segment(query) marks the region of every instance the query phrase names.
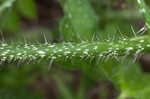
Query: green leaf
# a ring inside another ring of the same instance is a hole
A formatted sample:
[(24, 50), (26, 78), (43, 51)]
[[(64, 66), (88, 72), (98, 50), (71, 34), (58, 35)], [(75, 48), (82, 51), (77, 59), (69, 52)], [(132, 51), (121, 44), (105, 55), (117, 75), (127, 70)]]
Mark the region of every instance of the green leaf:
[(62, 96), (61, 98), (66, 99), (74, 99), (72, 93), (68, 87), (69, 86), (65, 86), (67, 85), (60, 79), (56, 76), (54, 76), (54, 80), (55, 79), (57, 84)]
[(146, 97), (149, 97), (150, 91), (150, 83), (149, 85), (150, 79), (150, 75), (148, 74), (143, 73), (140, 68), (138, 64), (131, 64), (131, 63), (127, 65), (124, 64), (124, 67), (123, 65), (119, 65), (123, 67), (121, 71), (122, 73), (119, 75), (120, 83), (121, 94), (120, 97), (124, 96), (128, 97), (132, 97), (136, 99), (146, 99)]
[(64, 19), (62, 19), (60, 26), (60, 32), (62, 33), (64, 40), (72, 38), (74, 41), (83, 40), (91, 40), (93, 36), (94, 33), (97, 32), (98, 19), (95, 13), (89, 3), (88, 0), (66, 0), (64, 1), (63, 2), (63, 6), (65, 15)]
[(38, 93), (32, 92), (26, 88), (21, 88), (17, 89), (13, 88), (15, 89), (8, 88), (4, 88), (6, 89), (0, 89), (0, 99), (41, 99), (45, 98), (43, 97)]
[(63, 16), (65, 17), (61, 20), (59, 30), (61, 31), (63, 40), (66, 41), (72, 41), (77, 40), (77, 34), (74, 33), (76, 33), (73, 29), (72, 25), (70, 21), (67, 17), (68, 16)]
[(6, 9), (11, 7), (16, 0), (5, 0), (4, 3), (3, 1), (1, 5), (0, 3), (0, 15), (2, 15), (2, 14)]
[(17, 0), (17, 5), (18, 9), (25, 17), (32, 18), (36, 18), (37, 17), (36, 6), (34, 0)]
[(109, 61), (105, 64), (101, 64), (101, 66), (99, 66), (99, 70), (104, 74), (107, 79), (113, 82), (116, 87), (117, 88), (119, 89), (121, 93), (118, 98), (119, 99), (124, 99), (128, 98), (137, 99), (146, 99), (146, 97), (148, 97), (150, 93), (150, 85), (149, 83), (150, 79), (150, 75), (142, 72), (141, 69), (138, 64), (131, 62), (133, 60), (129, 60), (123, 59), (124, 62), (122, 63), (121, 64), (114, 60), (111, 60)]
[(148, 28), (149, 30), (150, 28), (150, 12), (147, 6), (144, 1), (145, 0), (137, 0), (138, 3), (140, 7), (140, 11), (143, 15), (146, 23), (146, 25)]
[(18, 31), (20, 28), (20, 18), (18, 14), (15, 9), (9, 9), (8, 11), (4, 13), (4, 14), (0, 19), (1, 22), (0, 27), (5, 30), (10, 31)]

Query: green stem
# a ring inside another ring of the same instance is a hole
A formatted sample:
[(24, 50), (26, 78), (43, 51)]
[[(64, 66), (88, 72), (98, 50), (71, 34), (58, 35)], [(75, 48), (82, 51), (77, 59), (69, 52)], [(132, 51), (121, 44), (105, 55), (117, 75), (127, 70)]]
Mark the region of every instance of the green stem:
[(150, 52), (150, 40), (148, 36), (141, 36), (143, 37), (138, 37), (131, 39), (124, 39), (117, 42), (90, 42), (74, 43), (70, 43), (72, 42), (57, 44), (17, 44), (19, 45), (13, 44), (0, 43), (0, 58), (1, 62), (7, 62), (7, 61), (11, 62), (29, 60), (37, 61), (40, 60), (45, 60), (49, 61), (49, 60), (58, 62), (61, 61), (71, 60), (76, 58), (77, 59), (89, 59), (91, 60), (96, 58), (113, 57), (123, 56), (135, 54), (136, 55), (143, 52), (146, 53)]

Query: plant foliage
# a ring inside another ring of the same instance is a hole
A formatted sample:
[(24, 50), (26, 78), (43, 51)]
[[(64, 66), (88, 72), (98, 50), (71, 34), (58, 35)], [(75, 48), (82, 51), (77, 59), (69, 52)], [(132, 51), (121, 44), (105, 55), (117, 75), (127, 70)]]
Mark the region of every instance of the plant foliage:
[[(132, 98), (139, 99), (145, 99), (149, 97), (150, 91), (150, 85), (149, 83), (150, 79), (149, 74), (143, 73), (139, 65), (136, 60), (137, 60), (139, 56), (150, 52), (150, 42), (149, 35), (137, 35), (132, 27), (133, 36), (128, 36), (121, 32), (117, 34), (112, 34), (111, 39), (106, 39), (102, 38), (107, 34), (101, 32), (103, 31), (99, 27), (99, 22), (102, 22), (99, 17), (96, 10), (92, 7), (90, 0), (60, 0), (60, 2), (64, 12), (64, 16), (61, 20), (59, 26), (59, 31), (61, 34), (63, 42), (51, 44), (46, 41), (45, 44), (33, 43), (11, 43), (1, 42), (0, 47), (0, 64), (9, 63), (16, 63), (20, 64), (25, 62), (30, 63), (41, 63), (44, 61), (49, 62), (49, 68), (54, 63), (59, 65), (64, 66), (68, 69), (79, 69), (83, 70), (86, 76), (90, 76), (92, 78), (98, 79), (102, 78), (111, 81), (120, 92), (117, 98), (120, 99)], [(16, 30), (20, 25), (20, 16), (17, 14), (21, 13), (24, 17), (31, 18), (36, 18), (36, 8), (35, 4), (33, 0), (7, 0), (0, 3), (0, 9), (1, 25), (0, 25), (2, 29)], [(142, 12), (145, 21), (146, 27), (149, 31), (150, 25), (150, 14), (149, 9), (144, 0), (137, 0), (140, 8), (139, 12)], [(60, 90), (64, 99), (76, 99), (72, 96), (75, 96), (57, 76), (54, 76)], [(81, 84), (81, 88), (77, 94), (78, 99), (82, 99), (85, 90), (83, 84)], [(115, 24), (110, 25), (105, 29), (112, 30), (111, 26)], [(22, 92), (26, 91), (26, 89), (18, 89)], [(5, 79), (7, 80), (12, 82), (11, 79)], [(104, 0), (102, 2), (105, 6)], [(18, 85), (21, 83), (17, 81)], [(0, 94), (4, 94), (1, 91)], [(101, 15), (105, 18), (106, 16)]]

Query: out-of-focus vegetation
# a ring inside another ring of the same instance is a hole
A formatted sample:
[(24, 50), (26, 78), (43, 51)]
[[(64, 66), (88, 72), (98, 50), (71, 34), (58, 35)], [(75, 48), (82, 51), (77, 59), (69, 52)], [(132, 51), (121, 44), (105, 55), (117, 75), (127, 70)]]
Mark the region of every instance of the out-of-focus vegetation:
[[(146, 34), (146, 28), (145, 23), (148, 22), (147, 17), (149, 14), (144, 19), (139, 9), (144, 6), (139, 6), (136, 0), (58, 0), (0, 0), (0, 37), (2, 42), (14, 43), (18, 42), (27, 43), (42, 43), (49, 42), (47, 43), (70, 42), (84, 42), (90, 39), (90, 42), (97, 41), (116, 41), (119, 39), (124, 37), (129, 38), (137, 36)], [(115, 98), (122, 99), (130, 98), (141, 99), (147, 99), (150, 95), (150, 85), (149, 83), (150, 79), (149, 74), (143, 72), (140, 65), (138, 61), (134, 61), (135, 56), (128, 57), (124, 57), (119, 60), (119, 62), (115, 59), (111, 59), (107, 60), (107, 57), (99, 62), (96, 61), (88, 63), (88, 62), (80, 59), (74, 60), (73, 63), (69, 62), (57, 63), (50, 64), (46, 62), (34, 63), (30, 62), (25, 63), (17, 62), (12, 64), (8, 62), (1, 64), (0, 71), (0, 99), (117, 99)], [(146, 4), (145, 5), (148, 13), (149, 10), (150, 0), (145, 0)]]

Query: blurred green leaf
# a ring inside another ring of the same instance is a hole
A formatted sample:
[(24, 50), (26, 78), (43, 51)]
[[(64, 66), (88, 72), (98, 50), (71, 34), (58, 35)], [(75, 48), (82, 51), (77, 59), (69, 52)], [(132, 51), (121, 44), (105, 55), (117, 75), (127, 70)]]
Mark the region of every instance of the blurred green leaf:
[(34, 0), (17, 0), (17, 5), (18, 9), (25, 17), (32, 18), (36, 18), (37, 16), (36, 6)]
[(60, 91), (62, 97), (60, 98), (63, 99), (76, 99), (74, 98), (73, 98), (73, 94), (71, 90), (70, 91), (69, 86), (65, 86), (67, 85), (59, 78), (55, 75), (56, 76), (53, 76), (56, 81), (57, 84)]
[[(60, 32), (63, 34), (61, 35), (64, 41), (74, 41), (75, 40), (76, 42), (77, 38), (78, 40), (76, 32), (74, 31), (71, 23), (67, 17), (68, 16), (63, 16), (65, 17), (61, 20), (60, 25)], [(65, 33), (65, 34), (64, 35), (64, 33)]]
[(6, 9), (11, 7), (16, 0), (6, 0), (0, 3), (0, 17), (2, 14)]
[(40, 65), (33, 66), (35, 65), (28, 65), (30, 66), (25, 65), (24, 67), (20, 68), (16, 68), (16, 66), (15, 66), (11, 64), (7, 67), (8, 66), (2, 67), (0, 69), (0, 86), (1, 84), (0, 89), (0, 99), (41, 99), (45, 98), (43, 97), (40, 89), (36, 88), (36, 90), (33, 89), (35, 88), (32, 88), (29, 86), (36, 83), (36, 77), (39, 76), (33, 73), (45, 74), (44, 73), (46, 74), (46, 71), (42, 72), (43, 70), (44, 69), (39, 69), (39, 67)]
[(1, 22), (0, 27), (5, 30), (8, 31), (18, 31), (20, 28), (20, 18), (16, 10), (14, 9), (10, 9), (6, 12), (5, 12), (3, 16), (1, 16), (0, 20)]
[(62, 19), (60, 26), (60, 31), (62, 34), (64, 40), (65, 40), (69, 39), (70, 41), (70, 38), (74, 40), (72, 41), (87, 40), (91, 40), (93, 36), (94, 33), (97, 32), (98, 19), (95, 13), (89, 3), (88, 0), (66, 0), (64, 1), (63, 2), (63, 6), (65, 15), (64, 19)]
[(75, 99), (85, 99), (85, 90), (86, 90), (84, 86), (86, 85), (84, 83), (87, 83), (83, 81), (82, 79), (78, 89), (77, 94), (77, 98)]
[(138, 3), (140, 7), (140, 11), (143, 15), (145, 20), (146, 25), (148, 28), (149, 30), (150, 28), (150, 12), (148, 7), (145, 3), (145, 0), (137, 0)]
[(124, 62), (120, 64), (112, 60), (105, 64), (101, 64), (101, 67), (99, 69), (105, 76), (108, 80), (112, 81), (115, 85), (121, 92), (120, 96), (117, 98), (120, 99), (130, 98), (141, 99), (146, 99), (147, 95), (148, 97), (150, 93), (150, 85), (149, 83), (150, 79), (150, 75), (145, 73), (141, 71), (141, 69), (138, 64), (131, 62), (131, 60), (124, 60)]
[(21, 88), (19, 89), (0, 89), (0, 99), (41, 99), (45, 98), (43, 97), (38, 93), (38, 94), (33, 92), (29, 92), (31, 91), (26, 89), (27, 88)]
[(123, 96), (132, 97), (138, 99), (146, 99), (146, 97), (149, 97), (150, 91), (150, 85), (149, 83), (150, 79), (150, 75), (148, 74), (143, 73), (139, 67), (139, 65), (137, 64), (129, 64), (127, 65), (123, 64), (119, 66), (123, 67), (121, 71), (119, 72), (122, 74), (118, 75), (118, 76), (120, 80), (121, 95), (119, 96)]

